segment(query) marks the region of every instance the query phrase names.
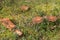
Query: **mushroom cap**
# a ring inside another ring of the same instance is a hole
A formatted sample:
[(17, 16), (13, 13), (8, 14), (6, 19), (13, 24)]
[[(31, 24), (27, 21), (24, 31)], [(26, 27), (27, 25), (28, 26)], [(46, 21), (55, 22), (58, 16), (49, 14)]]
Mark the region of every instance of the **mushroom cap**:
[(20, 36), (22, 35), (22, 32), (20, 30), (16, 29), (15, 32), (17, 34)]
[(6, 28), (11, 29), (15, 28), (15, 24), (12, 23), (9, 18), (5, 18), (1, 19), (2, 24), (6, 27)]
[(37, 16), (33, 18), (32, 21), (34, 24), (39, 23), (41, 23), (43, 20), (43, 18), (39, 16)]
[(58, 19), (57, 18), (56, 16), (47, 16), (48, 21), (54, 22)]
[(22, 11), (26, 11), (30, 8), (28, 6), (24, 5), (22, 5), (21, 8)]

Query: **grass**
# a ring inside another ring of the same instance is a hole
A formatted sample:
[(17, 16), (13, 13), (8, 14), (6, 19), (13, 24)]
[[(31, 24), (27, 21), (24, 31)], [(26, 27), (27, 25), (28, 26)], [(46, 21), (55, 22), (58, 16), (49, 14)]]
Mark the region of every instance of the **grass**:
[[(0, 23), (0, 40), (59, 40), (60, 38), (60, 26), (58, 25), (59, 23), (60, 25), (59, 21), (60, 22), (60, 20), (57, 20), (56, 24), (57, 23), (56, 27), (57, 26), (58, 27), (53, 30), (50, 30), (49, 27), (51, 27), (52, 24), (52, 28), (55, 24), (53, 23), (51, 24), (50, 22), (46, 21), (47, 22), (44, 21), (43, 23), (39, 24), (32, 25), (28, 25), (31, 21), (32, 18), (36, 16), (52, 15), (59, 16), (60, 16), (59, 13), (60, 15), (60, 0), (3, 0), (1, 1), (0, 2), (0, 17), (6, 18), (6, 17), (11, 19), (14, 24), (15, 24), (17, 28), (21, 30), (23, 32), (23, 36), (22, 37), (18, 37), (16, 34), (11, 31), (10, 31), (6, 28)], [(21, 12), (20, 6), (21, 7), (23, 5), (27, 5), (31, 8), (30, 9), (29, 11)], [(48, 24), (49, 22), (49, 26)], [(54, 25), (53, 26), (53, 24), (54, 24)]]

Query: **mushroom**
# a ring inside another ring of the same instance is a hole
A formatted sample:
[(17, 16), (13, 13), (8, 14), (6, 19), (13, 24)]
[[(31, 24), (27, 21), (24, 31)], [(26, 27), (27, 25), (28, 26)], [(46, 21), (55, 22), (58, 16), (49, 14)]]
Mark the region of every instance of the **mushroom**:
[(43, 21), (43, 17), (37, 16), (32, 19), (32, 23), (35, 24), (37, 23), (38, 24), (42, 22)]
[(55, 16), (47, 16), (47, 20), (53, 22), (55, 22), (57, 19), (57, 17)]
[(25, 5), (23, 5), (19, 8), (23, 11), (25, 11), (29, 10), (29, 6)]

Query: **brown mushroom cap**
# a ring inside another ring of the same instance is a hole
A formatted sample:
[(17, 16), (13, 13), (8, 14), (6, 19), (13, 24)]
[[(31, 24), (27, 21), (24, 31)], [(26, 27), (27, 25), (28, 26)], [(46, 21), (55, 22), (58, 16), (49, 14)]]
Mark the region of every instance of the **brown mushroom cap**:
[(16, 29), (15, 32), (17, 34), (20, 36), (22, 35), (22, 32), (20, 30)]
[(15, 24), (12, 23), (9, 18), (5, 18), (1, 19), (2, 24), (6, 27), (6, 28), (11, 29), (15, 28)]
[(21, 8), (22, 11), (26, 11), (30, 8), (28, 6), (24, 5), (22, 5)]
[(32, 21), (34, 24), (39, 23), (41, 23), (43, 20), (43, 18), (39, 16), (37, 16), (33, 18)]
[(56, 16), (47, 16), (48, 21), (54, 22), (58, 19), (57, 18)]

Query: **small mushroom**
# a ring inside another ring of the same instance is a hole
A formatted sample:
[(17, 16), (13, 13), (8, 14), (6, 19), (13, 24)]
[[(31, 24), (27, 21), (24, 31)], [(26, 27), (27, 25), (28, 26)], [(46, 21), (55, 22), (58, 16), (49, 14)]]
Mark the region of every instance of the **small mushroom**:
[(0, 19), (0, 20), (5, 27), (11, 30), (11, 29), (15, 28), (15, 24), (12, 23), (9, 18), (4, 18)]
[(37, 16), (32, 19), (32, 23), (35, 24), (37, 23), (38, 24), (42, 22), (43, 21), (43, 17)]
[(23, 5), (20, 7), (21, 11), (25, 11), (29, 10), (29, 6), (25, 5)]
[(47, 16), (48, 21), (54, 22), (58, 19), (57, 18), (56, 16)]
[(16, 29), (14, 32), (20, 36), (22, 35), (22, 32), (20, 30)]

